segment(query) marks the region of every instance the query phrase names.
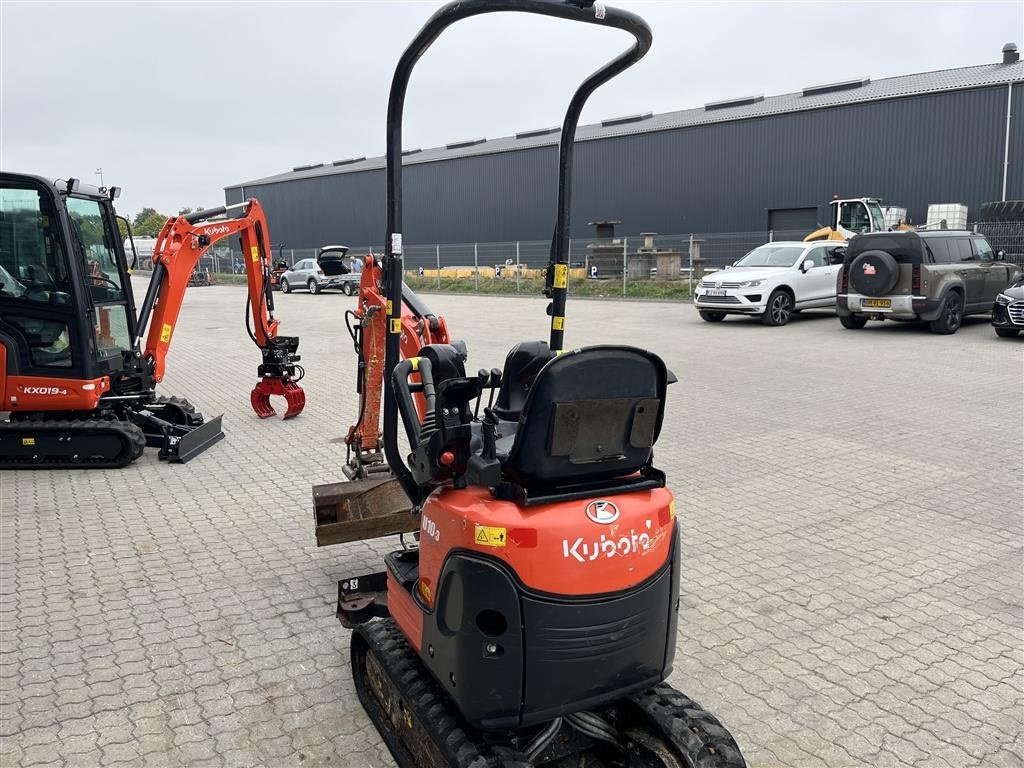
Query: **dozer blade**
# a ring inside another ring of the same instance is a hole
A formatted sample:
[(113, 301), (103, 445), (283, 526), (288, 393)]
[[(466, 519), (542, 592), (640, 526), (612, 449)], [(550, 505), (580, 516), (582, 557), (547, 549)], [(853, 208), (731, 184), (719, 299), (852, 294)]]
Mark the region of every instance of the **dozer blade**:
[(181, 436), (168, 436), (159, 453), (159, 458), (174, 463), (185, 463), (206, 450), (225, 437), (221, 427), (222, 414), (190, 430)]
[(270, 403), (270, 396), (284, 396), (287, 405), (283, 418), (286, 420), (298, 415), (303, 411), (305, 403), (304, 389), (291, 381), (285, 382), (280, 379), (267, 377), (262, 379), (254, 388), (251, 393), (251, 406), (259, 418), (265, 419), (275, 415), (276, 411)]
[(371, 539), (394, 534), (414, 532), (419, 526), (418, 518), (411, 513), (411, 504), (397, 480), (392, 477), (377, 477), (346, 482), (325, 484), (313, 487), (313, 495), (316, 539), (319, 546)]

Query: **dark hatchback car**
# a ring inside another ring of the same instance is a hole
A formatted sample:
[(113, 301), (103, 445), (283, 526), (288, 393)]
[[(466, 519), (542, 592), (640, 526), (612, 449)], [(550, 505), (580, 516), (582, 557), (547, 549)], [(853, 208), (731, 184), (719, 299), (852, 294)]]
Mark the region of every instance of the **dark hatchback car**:
[(1024, 277), (1020, 277), (998, 294), (992, 309), (992, 323), (998, 336), (1006, 338), (1016, 337), (1024, 328)]

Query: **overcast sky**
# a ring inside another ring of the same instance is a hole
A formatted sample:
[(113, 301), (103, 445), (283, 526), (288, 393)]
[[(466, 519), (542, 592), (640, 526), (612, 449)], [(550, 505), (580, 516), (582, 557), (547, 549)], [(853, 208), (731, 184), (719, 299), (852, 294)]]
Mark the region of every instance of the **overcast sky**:
[[(439, 2), (45, 3), (0, 1), (0, 164), (3, 168), (99, 182), (95, 169), (102, 166), (106, 184), (123, 186), (120, 211), (131, 214), (146, 205), (171, 214), (182, 206), (222, 204), (224, 186), (284, 171), (296, 165), (383, 153), (387, 89), (399, 53)], [(736, 96), (790, 92), (810, 84), (867, 76), (873, 78), (996, 62), (1006, 41), (1024, 44), (1024, 2), (941, 2), (697, 3), (620, 1), (647, 19), (654, 31), (654, 46), (645, 59), (593, 95), (582, 122), (638, 112), (665, 112)], [(629, 43), (625, 33), (520, 14), (468, 19), (446, 32), (417, 66), (406, 103), (405, 147), (429, 147), (475, 137), (493, 137), (559, 123), (570, 93), (583, 77)]]

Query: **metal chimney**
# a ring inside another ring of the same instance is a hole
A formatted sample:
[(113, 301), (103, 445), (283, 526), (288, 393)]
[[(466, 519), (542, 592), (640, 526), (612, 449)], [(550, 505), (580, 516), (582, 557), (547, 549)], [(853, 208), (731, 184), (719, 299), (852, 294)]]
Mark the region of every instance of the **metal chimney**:
[(1020, 58), (1017, 45), (1011, 42), (1004, 45), (1002, 49), (1003, 58), (1002, 61), (1003, 64), (1012, 64), (1018, 62)]

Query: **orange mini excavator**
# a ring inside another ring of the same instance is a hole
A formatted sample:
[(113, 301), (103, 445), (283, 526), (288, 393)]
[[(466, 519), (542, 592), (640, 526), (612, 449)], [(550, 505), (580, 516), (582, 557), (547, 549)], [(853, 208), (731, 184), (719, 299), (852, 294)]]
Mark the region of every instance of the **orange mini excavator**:
[(0, 423), (0, 468), (119, 467), (135, 461), (147, 445), (159, 448), (159, 458), (185, 463), (221, 439), (221, 416), (206, 421), (185, 399), (157, 397), (155, 387), (164, 378), (165, 362), (189, 280), (206, 249), (216, 240), (240, 235), (248, 277), (247, 330), (263, 356), (250, 404), (262, 419), (274, 414), (269, 397), (278, 394), (287, 400), (286, 419), (300, 413), (304, 405), (297, 337), (279, 337), (269, 282), (271, 258), (266, 220), (256, 199), (230, 207), (219, 207), (169, 219), (157, 238), (151, 282), (137, 315), (129, 280), (131, 269), (126, 256), (116, 214), (112, 205), (120, 190), (90, 187), (75, 179), (53, 180), (31, 175), (4, 173), (0, 175), (0, 411), (8, 414)]
[[(383, 428), (368, 447), (380, 445), (392, 477), (370, 477), (313, 488), (319, 545), (374, 538), (387, 533), (415, 534), (384, 557), (383, 569), (340, 579), (336, 615), (351, 632), (351, 662), (355, 691), (396, 761), (402, 768), (742, 768), (746, 764), (733, 737), (714, 716), (667, 683), (676, 651), (680, 578), (685, 572), (674, 498), (654, 460), (671, 375), (660, 357), (637, 347), (606, 345), (567, 350), (564, 345), (572, 158), (575, 132), (583, 105), (593, 90), (643, 57), (651, 43), (651, 30), (637, 15), (587, 0), (456, 0), (436, 11), (398, 60), (389, 97), (387, 124), (387, 234), (385, 256), (363, 273), (384, 329), (359, 343), (360, 360), (380, 368), (372, 396), (382, 392)], [(635, 44), (587, 78), (574, 94), (563, 120), (559, 146), (557, 208), (546, 281), (550, 336), (514, 345), (501, 368), (466, 375), (466, 347), (421, 333), (431, 322), (404, 286), (402, 210), (402, 117), (406, 90), (414, 66), (448, 25), (493, 11), (519, 11), (622, 30), (634, 36)]]

